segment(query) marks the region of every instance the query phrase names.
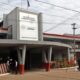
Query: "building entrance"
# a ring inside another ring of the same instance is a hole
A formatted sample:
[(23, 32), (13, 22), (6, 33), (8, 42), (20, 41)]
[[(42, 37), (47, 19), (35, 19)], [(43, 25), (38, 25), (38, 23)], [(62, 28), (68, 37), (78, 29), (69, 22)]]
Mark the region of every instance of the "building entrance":
[(25, 61), (25, 70), (31, 70), (38, 69), (42, 68), (42, 54), (40, 50), (36, 49), (31, 49), (27, 51)]

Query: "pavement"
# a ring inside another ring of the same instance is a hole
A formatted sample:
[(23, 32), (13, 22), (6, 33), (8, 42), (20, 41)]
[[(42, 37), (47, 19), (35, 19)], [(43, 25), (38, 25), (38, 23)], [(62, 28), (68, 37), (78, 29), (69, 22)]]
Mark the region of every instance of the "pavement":
[(69, 69), (65, 68), (66, 69), (51, 69), (51, 71), (49, 72), (44, 71), (46, 70), (39, 70), (27, 72), (26, 71), (24, 75), (16, 74), (18, 75), (14, 74), (9, 74), (0, 76), (0, 80), (80, 80), (80, 71), (76, 71), (75, 68), (67, 68)]

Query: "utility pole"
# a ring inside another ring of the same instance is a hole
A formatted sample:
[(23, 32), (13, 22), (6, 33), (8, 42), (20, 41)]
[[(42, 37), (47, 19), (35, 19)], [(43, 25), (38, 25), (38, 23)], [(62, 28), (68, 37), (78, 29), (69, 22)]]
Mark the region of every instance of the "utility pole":
[(76, 23), (72, 23), (74, 24), (70, 24), (74, 27), (72, 28), (73, 30), (73, 44), (74, 56), (76, 55), (75, 50), (75, 30), (78, 28), (75, 27)]

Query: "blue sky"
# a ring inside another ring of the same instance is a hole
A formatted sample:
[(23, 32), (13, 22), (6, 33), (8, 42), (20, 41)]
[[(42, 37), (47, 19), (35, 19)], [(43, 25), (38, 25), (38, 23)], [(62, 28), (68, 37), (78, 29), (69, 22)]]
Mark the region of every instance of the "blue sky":
[[(78, 12), (73, 11), (69, 10), (65, 10), (65, 9), (54, 6), (55, 5), (59, 6), (61, 7), (68, 8), (73, 10), (80, 11), (80, 0), (29, 0), (30, 2), (30, 6), (31, 7), (27, 8), (27, 0), (0, 0), (0, 18), (2, 21), (3, 14), (7, 14), (8, 13), (16, 7), (20, 7), (25, 9), (28, 10), (26, 9), (31, 10), (36, 12), (40, 12), (44, 15), (42, 16), (43, 18), (43, 32), (49, 33), (60, 34), (69, 33), (69, 34), (73, 33), (72, 26), (71, 24), (74, 23), (76, 23), (76, 27), (80, 27), (80, 13)], [(80, 28), (79, 28), (77, 29), (76, 30), (76, 34), (80, 34)], [(48, 3), (55, 4), (53, 5), (51, 5), (43, 3), (42, 2), (46, 2)], [(43, 1), (41, 2), (38, 1)]]

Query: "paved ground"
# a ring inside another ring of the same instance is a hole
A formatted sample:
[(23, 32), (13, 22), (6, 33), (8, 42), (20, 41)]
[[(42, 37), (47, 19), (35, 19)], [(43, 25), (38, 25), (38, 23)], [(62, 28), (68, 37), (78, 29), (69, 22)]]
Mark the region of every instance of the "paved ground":
[(17, 74), (18, 75), (12, 74), (2, 76), (0, 76), (0, 80), (80, 80), (80, 72), (78, 71), (73, 70), (75, 69), (67, 69), (69, 70), (61, 69), (54, 69), (49, 72), (46, 72), (42, 70), (38, 71), (27, 72), (23, 75)]

